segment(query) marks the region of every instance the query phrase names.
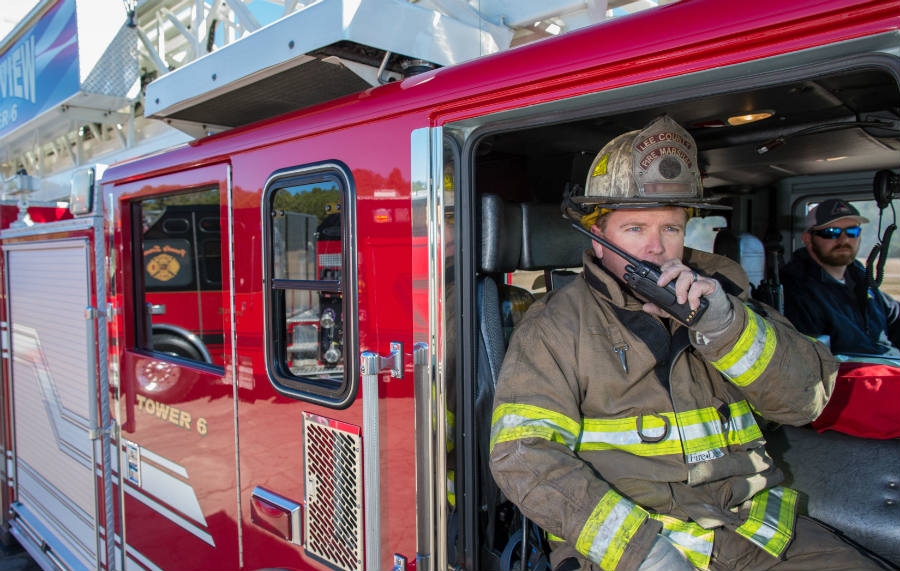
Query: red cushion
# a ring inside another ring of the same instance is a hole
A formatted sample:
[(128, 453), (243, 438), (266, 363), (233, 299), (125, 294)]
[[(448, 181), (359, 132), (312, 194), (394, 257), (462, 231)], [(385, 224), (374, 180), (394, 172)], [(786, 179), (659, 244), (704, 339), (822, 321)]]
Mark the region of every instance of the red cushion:
[(823, 412), (811, 425), (818, 431), (833, 430), (860, 437), (880, 439), (900, 438), (900, 367), (881, 364), (847, 362), (841, 364), (833, 393)]

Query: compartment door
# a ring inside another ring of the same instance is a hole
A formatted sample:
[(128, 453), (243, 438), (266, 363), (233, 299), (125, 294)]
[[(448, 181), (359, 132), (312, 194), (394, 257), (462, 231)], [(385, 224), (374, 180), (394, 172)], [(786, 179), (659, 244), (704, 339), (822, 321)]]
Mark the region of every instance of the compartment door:
[(90, 236), (81, 238), (11, 244), (4, 247), (8, 272), (9, 309), (11, 337), (11, 373), (14, 444), (15, 494), (11, 527), (14, 534), (26, 548), (36, 544), (56, 564), (71, 569), (104, 568), (108, 518), (98, 516), (99, 509), (110, 507), (110, 498), (100, 493), (109, 481), (109, 462), (102, 462), (101, 419), (109, 419), (107, 398), (99, 411), (96, 311), (90, 309), (96, 301), (95, 282), (91, 279), (92, 253)]

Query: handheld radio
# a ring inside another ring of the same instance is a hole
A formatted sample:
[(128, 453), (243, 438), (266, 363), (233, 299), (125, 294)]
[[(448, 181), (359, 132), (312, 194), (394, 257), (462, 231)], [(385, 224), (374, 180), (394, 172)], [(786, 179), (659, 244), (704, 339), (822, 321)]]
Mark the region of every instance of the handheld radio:
[(577, 223), (572, 223), (571, 226), (620, 256), (628, 262), (623, 278), (628, 287), (648, 301), (652, 302), (684, 324), (690, 326), (700, 318), (708, 307), (708, 301), (701, 296), (699, 305), (696, 309), (692, 309), (688, 302), (678, 304), (674, 281), (670, 281), (665, 287), (658, 286), (657, 281), (661, 274), (660, 267), (653, 263), (637, 259), (604, 239), (590, 232)]

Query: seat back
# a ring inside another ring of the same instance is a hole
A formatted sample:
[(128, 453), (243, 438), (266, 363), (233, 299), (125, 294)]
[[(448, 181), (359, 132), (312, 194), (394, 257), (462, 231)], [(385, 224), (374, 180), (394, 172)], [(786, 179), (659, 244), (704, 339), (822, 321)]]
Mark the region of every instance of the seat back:
[(779, 269), (777, 265), (777, 256), (772, 257), (773, 264), (767, 266), (767, 253), (763, 242), (754, 235), (747, 233), (736, 235), (732, 233), (727, 229), (722, 229), (717, 233), (714, 245), (714, 253), (726, 256), (740, 263), (748, 277), (751, 288), (750, 293), (751, 297), (773, 307), (778, 311), (783, 313), (783, 292), (779, 277)]
[(744, 233), (737, 235), (724, 228), (718, 232), (714, 244), (714, 253), (726, 256), (740, 263), (746, 273), (753, 288), (758, 288), (765, 278), (766, 273), (765, 249), (761, 240), (752, 234)]
[(485, 366), (486, 380), (489, 380), (491, 395), (497, 378), (512, 328), (533, 300), (533, 296), (525, 290), (506, 285), (502, 279), (504, 275), (515, 271), (519, 262), (522, 239), (522, 216), (518, 205), (506, 202), (496, 195), (482, 195), (480, 202), (480, 223), (478, 227), (478, 242), (480, 248), (476, 281), (477, 311), (479, 330), (479, 345), (484, 352), (484, 366), (479, 355), (479, 368)]
[(495, 387), (512, 332), (535, 299), (530, 291), (505, 283), (504, 276), (517, 270), (545, 270), (548, 290), (576, 277), (576, 273), (562, 269), (581, 266), (582, 252), (590, 241), (571, 228), (561, 216), (558, 205), (525, 203), (521, 204), (508, 203), (493, 195), (482, 195), (479, 202), (477, 292), (478, 350), (475, 406), (476, 438), (479, 478), (478, 505), (481, 509), (482, 541), (481, 563), (484, 568), (509, 568), (511, 560), (524, 550), (543, 562), (539, 568), (545, 568), (547, 559), (538, 533), (521, 531), (532, 528), (512, 505), (502, 497), (490, 473), (489, 460), (489, 434)]
[(526, 290), (503, 283), (504, 274), (516, 271), (520, 255), (522, 238), (522, 216), (518, 205), (506, 202), (496, 195), (481, 195), (479, 204), (477, 242), (479, 246), (476, 282), (477, 349), (474, 415), (475, 419), (478, 491), (477, 505), (483, 508), (481, 515), (483, 550), (485, 556), (493, 555), (498, 565), (503, 545), (495, 545), (498, 511), (503, 499), (490, 473), (489, 458), (490, 429), (495, 388), (512, 329), (533, 301), (533, 296)]
[(522, 203), (521, 207), (522, 213), (522, 239), (521, 254), (518, 267), (523, 270), (544, 270), (544, 281), (548, 291), (562, 287), (577, 277), (577, 273), (567, 268), (579, 268), (582, 264), (582, 255), (585, 249), (590, 247), (591, 239), (571, 228), (571, 222), (562, 216), (558, 205), (552, 204)]

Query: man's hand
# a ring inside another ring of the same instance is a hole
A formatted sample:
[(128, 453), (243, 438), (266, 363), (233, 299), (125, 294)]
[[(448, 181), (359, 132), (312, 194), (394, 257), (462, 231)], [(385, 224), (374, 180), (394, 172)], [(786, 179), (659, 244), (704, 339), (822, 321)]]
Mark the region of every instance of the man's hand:
[[(679, 260), (670, 260), (663, 263), (660, 267), (661, 275), (657, 282), (659, 286), (663, 287), (674, 280), (677, 300), (680, 303), (688, 302), (691, 308), (695, 309), (699, 306), (701, 297), (706, 297), (709, 307), (699, 320), (691, 328), (711, 339), (724, 332), (733, 320), (733, 309), (730, 301), (717, 280), (701, 276)], [(653, 303), (644, 303), (643, 310), (649, 313), (663, 317), (670, 317), (667, 313)]]

